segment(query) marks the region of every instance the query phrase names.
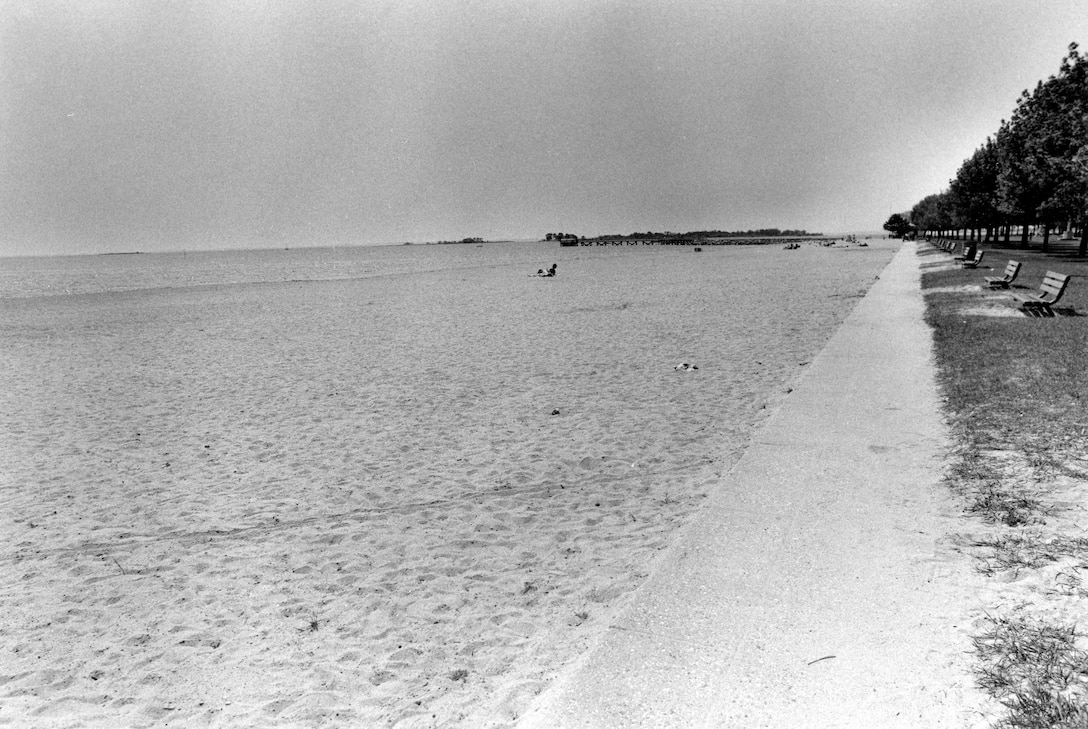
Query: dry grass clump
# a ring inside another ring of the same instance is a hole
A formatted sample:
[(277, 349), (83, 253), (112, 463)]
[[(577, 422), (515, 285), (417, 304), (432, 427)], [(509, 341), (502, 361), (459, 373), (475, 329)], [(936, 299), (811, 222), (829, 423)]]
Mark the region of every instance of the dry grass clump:
[(1088, 727), (1088, 704), (1085, 700), (1088, 689), (1088, 654), (1077, 646), (1078, 635), (1074, 627), (1034, 620), (1024, 617), (1010, 618), (991, 618), (991, 628), (975, 637), (973, 642), (982, 664), (977, 672), (979, 685), (1004, 704), (1010, 712), (998, 726), (1021, 729)]
[(974, 492), (965, 508), (968, 513), (978, 516), (989, 523), (999, 523), (1014, 527), (1041, 522), (1046, 510), (1040, 501), (1025, 494), (1014, 492), (1004, 488), (999, 484), (991, 484)]
[(1088, 711), (1085, 707), (1082, 700), (1078, 701), (1046, 690), (1033, 689), (1025, 693), (1018, 694), (1005, 704), (1010, 710), (1010, 715), (999, 724), (999, 728), (1006, 727), (1013, 729), (1082, 729), (1088, 725)]
[(980, 572), (989, 575), (1008, 570), (1037, 569), (1067, 558), (1074, 558), (1083, 565), (1088, 566), (1088, 538), (1080, 537), (1055, 537), (1047, 539), (1039, 535), (1021, 533), (1019, 534), (1003, 535), (991, 538), (974, 540), (971, 545), (990, 550), (987, 555), (981, 558)]
[(1016, 527), (1043, 522), (1049, 509), (1022, 485), (1006, 477), (982, 456), (978, 447), (970, 446), (961, 451), (946, 471), (945, 482), (955, 492), (964, 498), (964, 511), (989, 523)]

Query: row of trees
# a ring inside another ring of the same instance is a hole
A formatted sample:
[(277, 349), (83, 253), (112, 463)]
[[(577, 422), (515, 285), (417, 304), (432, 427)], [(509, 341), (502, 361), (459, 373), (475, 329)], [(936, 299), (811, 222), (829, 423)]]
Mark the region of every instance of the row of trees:
[[(809, 233), (804, 230), (783, 230), (775, 228), (740, 231), (725, 231), (717, 230), (695, 231), (679, 234), (672, 232), (634, 232), (628, 235), (617, 234), (597, 236), (595, 240), (610, 239), (631, 239), (638, 240), (680, 237), (689, 238), (731, 238), (754, 237), (776, 237), (787, 236), (798, 237), (823, 235), (819, 233)], [(552, 240), (551, 233), (546, 240)]]
[(960, 231), (972, 238), (994, 240), (1003, 235), (1007, 242), (1014, 227), (1019, 227), (1022, 245), (1027, 245), (1031, 226), (1042, 228), (1044, 251), (1052, 232), (1080, 230), (1080, 256), (1088, 255), (1088, 54), (1082, 56), (1073, 42), (1057, 74), (1038, 84), (1032, 92), (1024, 90), (1009, 121), (1002, 120), (999, 130), (963, 162), (947, 191), (925, 197), (907, 213), (890, 217), (884, 228), (899, 236), (912, 229), (928, 235), (958, 235)]

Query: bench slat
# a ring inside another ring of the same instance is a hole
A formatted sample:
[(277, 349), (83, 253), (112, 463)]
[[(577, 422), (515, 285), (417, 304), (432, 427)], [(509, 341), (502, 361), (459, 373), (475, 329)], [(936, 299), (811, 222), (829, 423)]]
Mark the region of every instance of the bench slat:
[(1037, 316), (1041, 314), (1048, 316), (1053, 316), (1051, 306), (1057, 303), (1067, 286), (1071, 276), (1062, 274), (1052, 271), (1047, 272), (1038, 294), (1014, 294), (1014, 299), (1020, 302), (1025, 311)]
[(995, 277), (988, 277), (985, 279), (991, 288), (1008, 288), (1010, 283), (1016, 278), (1021, 267), (1021, 263), (1010, 259), (1005, 268), (1003, 276), (999, 278)]
[(1069, 277), (1066, 275), (1053, 274), (1049, 271), (1040, 288), (1044, 291), (1054, 295), (1058, 294), (1065, 285)]

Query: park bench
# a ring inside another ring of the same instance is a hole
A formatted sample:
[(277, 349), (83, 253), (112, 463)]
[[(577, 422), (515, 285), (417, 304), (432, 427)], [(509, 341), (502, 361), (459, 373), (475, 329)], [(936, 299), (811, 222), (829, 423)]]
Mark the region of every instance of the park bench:
[(985, 251), (977, 248), (974, 253), (974, 257), (969, 259), (963, 260), (961, 263), (963, 268), (976, 268), (982, 260)]
[(954, 256), (954, 260), (962, 262), (974, 257), (977, 246), (969, 245), (965, 241), (964, 243), (959, 256)]
[(1042, 283), (1038, 294), (1013, 294), (1013, 298), (1021, 303), (1021, 307), (1025, 313), (1031, 316), (1053, 316), (1052, 306), (1059, 301), (1068, 285), (1070, 276), (1048, 271)]
[(1020, 261), (1009, 260), (1005, 269), (1003, 276), (999, 278), (995, 277), (986, 277), (987, 286), (992, 289), (1008, 289), (1010, 285), (1016, 278), (1022, 265)]

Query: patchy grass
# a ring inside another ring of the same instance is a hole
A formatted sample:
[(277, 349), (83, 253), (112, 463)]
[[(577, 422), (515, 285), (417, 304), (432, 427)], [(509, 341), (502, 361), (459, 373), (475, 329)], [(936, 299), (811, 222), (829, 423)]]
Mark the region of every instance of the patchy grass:
[(1010, 570), (1037, 569), (1067, 558), (1072, 558), (1083, 564), (1088, 564), (1088, 537), (1043, 538), (1040, 534), (1015, 533), (975, 540), (972, 545), (988, 551), (980, 557), (982, 565), (979, 570), (986, 574), (994, 574), (998, 572)]
[(1085, 700), (1085, 690), (1088, 685), (1088, 655), (1077, 646), (1078, 635), (1072, 626), (1057, 625), (1022, 617), (991, 620), (990, 628), (974, 638), (975, 647), (981, 662), (978, 672), (978, 684), (1004, 703), (1010, 712), (998, 726), (1022, 728), (1088, 727), (1088, 704)]
[[(927, 295), (927, 321), (933, 329), (941, 381), (952, 415), (967, 425), (972, 445), (984, 448), (996, 441), (1046, 459), (1088, 446), (1088, 379), (1084, 375), (1084, 356), (1088, 349), (1088, 288), (1088, 260), (1050, 259), (1034, 251), (1017, 250), (988, 252), (988, 259), (996, 271), (934, 269), (923, 276), (923, 289), (942, 289)], [(996, 275), (1011, 256), (1024, 262), (1017, 282), (1026, 290), (1036, 288), (1047, 270), (1056, 270), (1073, 276), (1062, 303), (1081, 315), (1046, 318), (966, 316), (960, 310), (989, 297), (1013, 310), (1016, 304), (1004, 294), (984, 289), (984, 277)], [(954, 291), (946, 289), (982, 285), (982, 290)]]
[[(1079, 571), (1088, 568), (1088, 538), (1079, 524), (1088, 484), (1088, 375), (1085, 370), (1088, 334), (1088, 261), (1061, 249), (1050, 253), (985, 245), (987, 271), (948, 266), (949, 255), (922, 247), (923, 288), (926, 293), (926, 319), (933, 329), (938, 376), (956, 446), (946, 482), (963, 500), (965, 512), (987, 524), (978, 528), (985, 536), (968, 540), (980, 572), (997, 577), (1000, 573), (1037, 571), (1040, 578), (1019, 583), (1027, 606), (1016, 617), (992, 618), (990, 627), (975, 637), (979, 685), (1007, 707), (999, 727), (1088, 727), (1088, 657), (1078, 644), (1080, 637), (1072, 626), (1088, 619), (1088, 606), (1082, 604)], [(1035, 290), (1048, 269), (1073, 276), (1055, 318), (991, 315), (1012, 312), (1016, 304), (1007, 293), (988, 291), (983, 278), (1000, 274), (1010, 257), (1024, 263), (1013, 291)]]
[(1006, 488), (999, 482), (983, 486), (970, 494), (969, 500), (965, 508), (968, 513), (979, 516), (989, 523), (1000, 523), (1013, 527), (1042, 522), (1045, 510), (1041, 502), (1025, 494), (1020, 493), (1015, 489)]
[(963, 498), (966, 512), (992, 524), (1003, 524), (1007, 526), (1023, 526), (1044, 522), (1049, 509), (1030, 492), (1028, 485), (1010, 481), (994, 458), (984, 456), (978, 447), (967, 445), (971, 435), (968, 428), (961, 427), (955, 435), (960, 446), (946, 473), (946, 482), (952, 490)]
[[(923, 249), (923, 289), (928, 291), (926, 318), (933, 331), (939, 379), (961, 452), (950, 479), (972, 504), (968, 510), (990, 522), (1017, 526), (1039, 522), (1046, 515), (1040, 512), (1040, 502), (1024, 490), (1027, 484), (1016, 484), (994, 476), (992, 467), (980, 453), (994, 449), (1012, 450), (1025, 459), (1037, 475), (1078, 472), (1070, 465), (1088, 450), (1088, 377), (1084, 377), (1084, 356), (1088, 346), (1088, 286), (1088, 261), (1067, 256), (1053, 258), (1035, 250), (990, 250), (986, 256), (993, 270), (980, 271), (947, 267), (948, 255)], [(982, 316), (962, 313), (987, 299), (1014, 310), (1015, 304), (1007, 294), (987, 290), (984, 279), (1000, 272), (1009, 258), (1023, 261), (1023, 267), (1015, 285), (1024, 290), (1037, 287), (1048, 269), (1074, 276), (1060, 305), (1082, 315), (1041, 318)]]

